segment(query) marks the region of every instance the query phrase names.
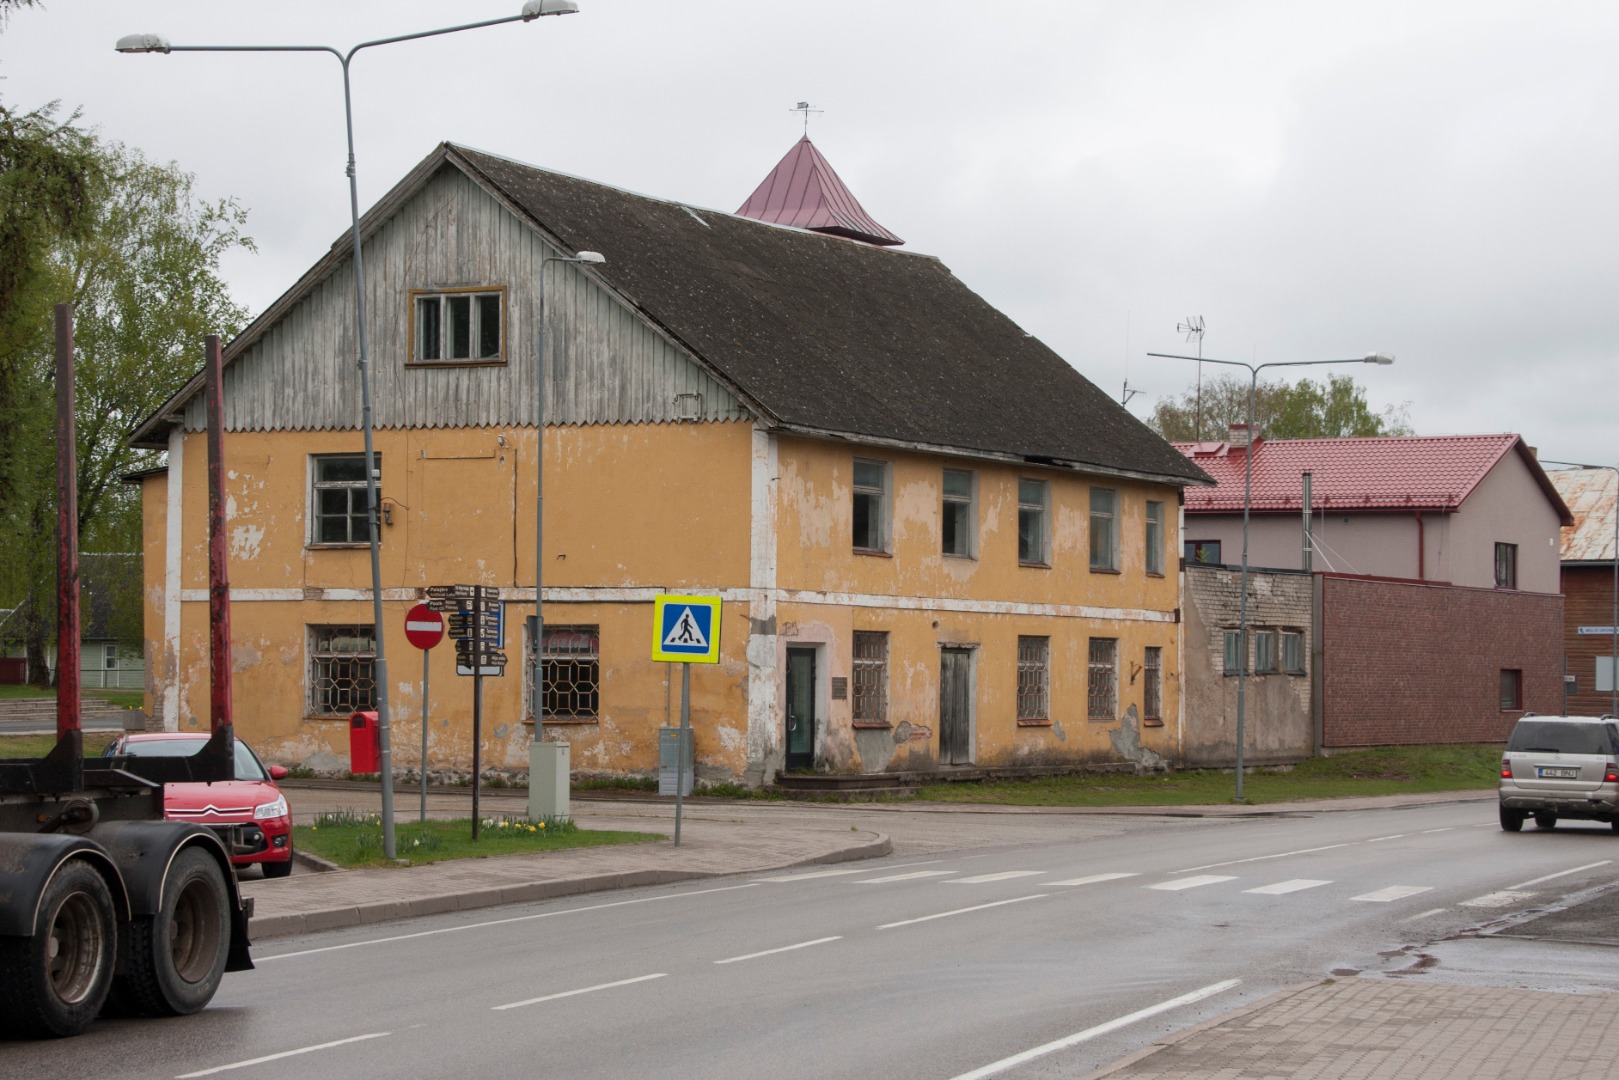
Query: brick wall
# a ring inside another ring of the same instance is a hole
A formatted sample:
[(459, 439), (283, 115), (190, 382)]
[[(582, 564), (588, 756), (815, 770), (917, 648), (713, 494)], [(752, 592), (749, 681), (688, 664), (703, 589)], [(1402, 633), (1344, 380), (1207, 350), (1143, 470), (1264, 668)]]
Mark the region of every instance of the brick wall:
[(1567, 673), (1575, 677), (1573, 690), (1568, 697), (1567, 712), (1576, 715), (1600, 715), (1613, 711), (1612, 691), (1597, 692), (1595, 679), (1596, 657), (1608, 657), (1614, 648), (1612, 635), (1579, 635), (1579, 627), (1610, 627), (1613, 623), (1614, 575), (1612, 565), (1580, 566), (1564, 564), (1561, 575), (1562, 589), (1565, 599), (1563, 646), (1567, 659)]
[(1530, 711), (1556, 714), (1562, 711), (1563, 599), (1561, 595), (1432, 585), (1322, 574), (1321, 628), (1324, 747), (1504, 741), (1520, 712), (1499, 708), (1500, 671), (1509, 667), (1523, 671), (1523, 707)]

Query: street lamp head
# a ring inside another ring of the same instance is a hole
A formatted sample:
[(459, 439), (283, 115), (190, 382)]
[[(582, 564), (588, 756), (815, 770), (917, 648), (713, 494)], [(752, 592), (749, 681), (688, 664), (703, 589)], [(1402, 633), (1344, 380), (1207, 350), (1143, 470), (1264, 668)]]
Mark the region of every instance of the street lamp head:
[(574, 0), (526, 0), (523, 6), (521, 14), (522, 20), (526, 22), (542, 16), (559, 15), (577, 13), (579, 9)]
[(593, 264), (605, 264), (607, 261), (603, 255), (597, 252), (588, 250), (578, 252), (574, 260), (580, 263)]
[(1392, 355), (1377, 353), (1367, 355), (1364, 359), (1362, 363), (1384, 366), (1392, 365), (1396, 361)]
[(144, 53), (169, 53), (171, 48), (169, 41), (161, 36), (154, 34), (131, 34), (120, 38), (117, 42), (115, 48), (117, 52), (129, 54)]

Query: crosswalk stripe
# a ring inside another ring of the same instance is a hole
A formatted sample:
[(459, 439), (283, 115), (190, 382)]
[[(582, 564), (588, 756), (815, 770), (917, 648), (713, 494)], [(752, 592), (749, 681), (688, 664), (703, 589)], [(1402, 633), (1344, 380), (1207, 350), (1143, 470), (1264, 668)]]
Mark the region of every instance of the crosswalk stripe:
[(1140, 874), (1125, 872), (1111, 872), (1109, 873), (1100, 873), (1061, 881), (1051, 882), (1051, 886), (1076, 886), (1135, 877)]
[(953, 870), (926, 870), (867, 879), (851, 882), (853, 884), (871, 884), (884, 883), (950, 875), (958, 872)]
[(1473, 908), (1504, 908), (1534, 896), (1535, 892), (1516, 890), (1502, 890), (1461, 902), (1459, 906)]
[(1294, 879), (1246, 890), (1243, 892), (1264, 895), (1281, 895), (1331, 884), (1331, 880), (1305, 879)]
[(1428, 891), (1432, 891), (1432, 887), (1420, 886), (1404, 886), (1396, 885), (1350, 898), (1355, 901), (1374, 902), (1389, 902), (1414, 896)]
[(1151, 889), (1165, 891), (1180, 891), (1237, 879), (1233, 876), (1211, 875), (1200, 875), (1162, 882), (1147, 887)]
[(1044, 874), (1047, 871), (1031, 870), (1015, 870), (983, 874), (964, 878), (952, 878), (948, 883), (984, 883), (995, 882)]
[(760, 878), (754, 880), (762, 882), (782, 883), (871, 872), (869, 868), (854, 868), (833, 869), (810, 872)]

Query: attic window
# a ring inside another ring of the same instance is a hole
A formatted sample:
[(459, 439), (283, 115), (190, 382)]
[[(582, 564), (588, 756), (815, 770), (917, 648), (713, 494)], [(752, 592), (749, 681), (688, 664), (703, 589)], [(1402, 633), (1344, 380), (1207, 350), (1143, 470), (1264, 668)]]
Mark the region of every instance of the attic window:
[(419, 365), (504, 363), (504, 288), (456, 288), (432, 291), (411, 290), (411, 362)]

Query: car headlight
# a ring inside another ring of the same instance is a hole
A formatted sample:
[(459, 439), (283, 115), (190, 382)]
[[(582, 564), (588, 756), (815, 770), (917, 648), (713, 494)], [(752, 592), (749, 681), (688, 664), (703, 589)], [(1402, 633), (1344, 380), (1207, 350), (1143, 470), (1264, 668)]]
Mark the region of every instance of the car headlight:
[(254, 812), (254, 820), (261, 820), (288, 816), (289, 812), (288, 804), (284, 796), (279, 796), (273, 801), (259, 805)]

